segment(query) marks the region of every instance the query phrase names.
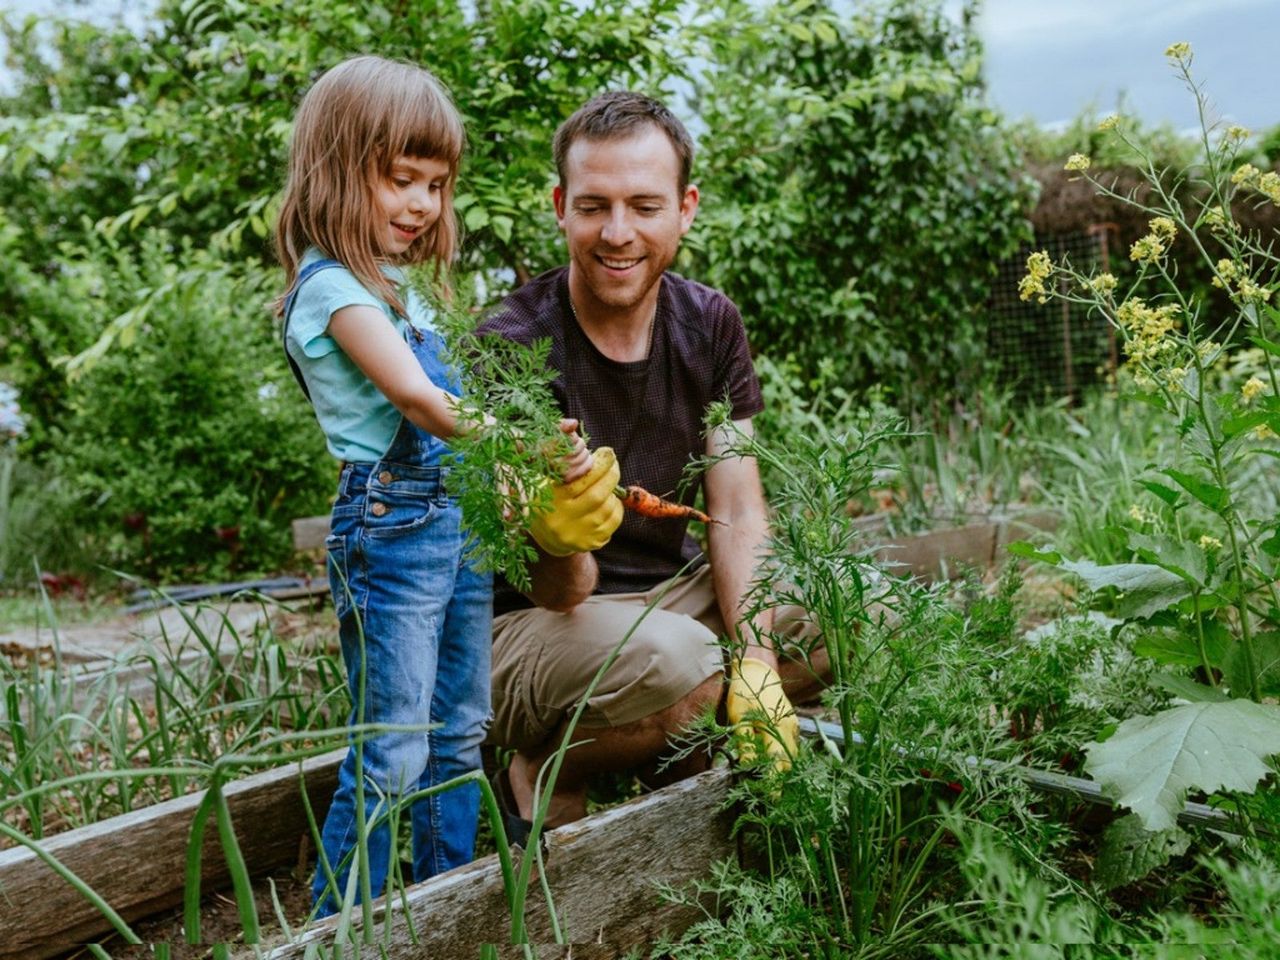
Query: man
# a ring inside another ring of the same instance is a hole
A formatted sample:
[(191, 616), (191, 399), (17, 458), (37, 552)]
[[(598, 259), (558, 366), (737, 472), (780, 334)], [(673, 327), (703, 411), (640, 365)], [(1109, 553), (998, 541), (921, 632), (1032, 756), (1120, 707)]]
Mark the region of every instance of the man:
[[(746, 625), (744, 598), (768, 533), (764, 497), (755, 461), (733, 457), (716, 463), (702, 477), (707, 512), (721, 523), (709, 527), (709, 562), (698, 568), (699, 547), (686, 535), (686, 521), (623, 517), (613, 490), (619, 479), (667, 496), (678, 488), (684, 467), (698, 455), (723, 451), (725, 435), (702, 436), (706, 406), (727, 397), (736, 426), (746, 433), (763, 403), (737, 308), (721, 293), (667, 272), (698, 210), (699, 191), (690, 181), (693, 147), (684, 125), (660, 103), (639, 94), (617, 91), (593, 98), (559, 128), (553, 144), (559, 180), (553, 195), (558, 224), (566, 239), (570, 265), (542, 275), (511, 294), (484, 328), (521, 342), (551, 338), (550, 364), (561, 372), (552, 387), (566, 417), (575, 417), (597, 451), (597, 469), (584, 481), (555, 491), (555, 507), (532, 531), (541, 549), (528, 598), (500, 585), (496, 599), (493, 683), (495, 722), (489, 739), (514, 750), (509, 785), (522, 817), (529, 819), (537, 770), (561, 743), (565, 722), (599, 668), (653, 597), (666, 588), (664, 600), (641, 622), (592, 696), (554, 788), (547, 823), (553, 827), (584, 815), (588, 775), (638, 768), (653, 778), (671, 739), (726, 693), (722, 633), (734, 639), (727, 708), (731, 723), (754, 716), (767, 733), (763, 744), (783, 764), (795, 745), (795, 715), (778, 679), (779, 659), (765, 637), (773, 625), (767, 612)], [(786, 660), (780, 671), (788, 693), (810, 695), (818, 685), (806, 666)], [(665, 773), (672, 780), (706, 764), (697, 755)], [(693, 569), (672, 581), (692, 559)]]

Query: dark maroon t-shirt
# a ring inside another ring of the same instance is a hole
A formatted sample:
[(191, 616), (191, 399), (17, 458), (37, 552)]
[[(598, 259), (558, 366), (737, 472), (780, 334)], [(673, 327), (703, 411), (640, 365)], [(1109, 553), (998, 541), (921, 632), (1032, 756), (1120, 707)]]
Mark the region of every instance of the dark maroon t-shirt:
[[(637, 484), (656, 494), (670, 497), (677, 493), (685, 466), (704, 453), (703, 418), (710, 403), (727, 398), (734, 419), (748, 419), (761, 411), (763, 404), (739, 311), (724, 294), (669, 272), (662, 276), (649, 357), (637, 362), (617, 362), (603, 355), (581, 330), (570, 309), (567, 266), (538, 276), (509, 296), (481, 326), (481, 332), (496, 333), (523, 344), (550, 337), (549, 364), (560, 372), (551, 387), (565, 416), (577, 418), (592, 447), (611, 446), (618, 456), (622, 485)], [(677, 573), (687, 561), (700, 555), (698, 546), (687, 534), (685, 520), (655, 520), (628, 513), (608, 544), (595, 553), (599, 568), (598, 593), (644, 591)], [(498, 583), (495, 604), (498, 613), (530, 605), (526, 599), (504, 583)], [(693, 503), (700, 485), (691, 483), (683, 492), (683, 503)]]

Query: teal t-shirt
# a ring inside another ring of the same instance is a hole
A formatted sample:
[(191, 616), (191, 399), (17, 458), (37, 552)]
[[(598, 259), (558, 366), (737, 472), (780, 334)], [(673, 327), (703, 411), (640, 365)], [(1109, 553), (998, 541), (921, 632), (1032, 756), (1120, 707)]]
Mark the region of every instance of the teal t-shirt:
[[(366, 305), (380, 310), (403, 338), (409, 324), (363, 285), (346, 267), (338, 266), (317, 271), (299, 288), (289, 319), (285, 342), (288, 351), (298, 365), (307, 384), (316, 416), (324, 433), (329, 451), (340, 460), (356, 462), (375, 462), (387, 451), (400, 425), (403, 416), (353, 362), (327, 332), (332, 314), (347, 306)], [(412, 325), (422, 329), (434, 329), (430, 310), (412, 290), (401, 290)], [(383, 272), (399, 286), (405, 281), (403, 270), (386, 265)], [(324, 256), (314, 247), (303, 254), (299, 270)]]

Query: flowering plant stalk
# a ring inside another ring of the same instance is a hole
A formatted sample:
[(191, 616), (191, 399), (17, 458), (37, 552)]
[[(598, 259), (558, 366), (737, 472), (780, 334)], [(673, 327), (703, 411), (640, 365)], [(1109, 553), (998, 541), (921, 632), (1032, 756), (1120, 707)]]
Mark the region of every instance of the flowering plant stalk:
[[(1109, 117), (1100, 124), (1133, 150), (1151, 190), (1146, 201), (1117, 193), (1098, 176), (1086, 155), (1073, 154), (1065, 164), (1104, 194), (1149, 213), (1149, 231), (1129, 248), (1137, 274), (1124, 286), (1111, 273), (1083, 272), (1067, 261), (1055, 263), (1044, 252), (1031, 254), (1019, 291), (1023, 299), (1058, 299), (1086, 305), (1106, 317), (1122, 340), (1127, 357), (1125, 372), (1142, 400), (1173, 420), (1181, 441), (1176, 464), (1153, 465), (1141, 482), (1153, 500), (1133, 506), (1129, 545), (1136, 562), (1102, 566), (1020, 546), (1013, 551), (1052, 563), (1079, 575), (1091, 589), (1109, 594), (1138, 652), (1169, 666), (1192, 670), (1194, 678), (1166, 673), (1160, 682), (1183, 703), (1157, 715), (1128, 721), (1105, 743), (1090, 744), (1088, 770), (1139, 816), (1147, 830), (1169, 829), (1188, 789), (1250, 791), (1274, 769), (1265, 759), (1280, 750), (1280, 708), (1263, 701), (1280, 693), (1280, 523), (1272, 462), (1280, 453), (1275, 441), (1280, 430), (1280, 311), (1274, 306), (1280, 274), (1274, 239), (1245, 232), (1232, 216), (1233, 203), (1280, 203), (1280, 176), (1239, 161), (1250, 132), (1236, 125), (1223, 130), (1209, 122), (1206, 97), (1191, 73), (1192, 48), (1178, 42), (1165, 55), (1194, 97), (1199, 111), (1201, 159), (1197, 165), (1169, 176), (1127, 132), (1123, 118)], [(1170, 253), (1178, 237), (1205, 263), (1221, 296), (1193, 293)], [(1242, 748), (1197, 766), (1193, 753), (1216, 737)], [(1180, 732), (1181, 747), (1171, 747), (1160, 737)]]

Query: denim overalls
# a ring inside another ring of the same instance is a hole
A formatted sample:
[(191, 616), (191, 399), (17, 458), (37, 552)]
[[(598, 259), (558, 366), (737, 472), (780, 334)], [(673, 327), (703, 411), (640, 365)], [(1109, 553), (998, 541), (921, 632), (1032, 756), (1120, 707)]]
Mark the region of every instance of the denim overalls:
[[(460, 507), (444, 492), (442, 458), (449, 450), (444, 442), (403, 419), (391, 445), (380, 461), (343, 464), (326, 544), (329, 576), (353, 707), (350, 723), (434, 726), (429, 730), (378, 733), (363, 742), (366, 820), (385, 814), (388, 800), (481, 768), (480, 748), (489, 722), (492, 578), (464, 562)], [(419, 881), (473, 859), (480, 793), (475, 783), (418, 800), (411, 807), (414, 881)], [(339, 784), (322, 831), (323, 850), (343, 892), (356, 840), (356, 753), (354, 745), (340, 768)], [(410, 328), (407, 340), (431, 382), (457, 395), (459, 382), (443, 360), (443, 344), (437, 333)], [(380, 895), (387, 873), (391, 843), (386, 823), (368, 835), (372, 896)], [(323, 867), (318, 867), (312, 890), (322, 916), (336, 910)], [(321, 260), (302, 272), (285, 305), (285, 325), (296, 291), (312, 270), (338, 264)], [(364, 687), (363, 716), (359, 716), (362, 679)]]

